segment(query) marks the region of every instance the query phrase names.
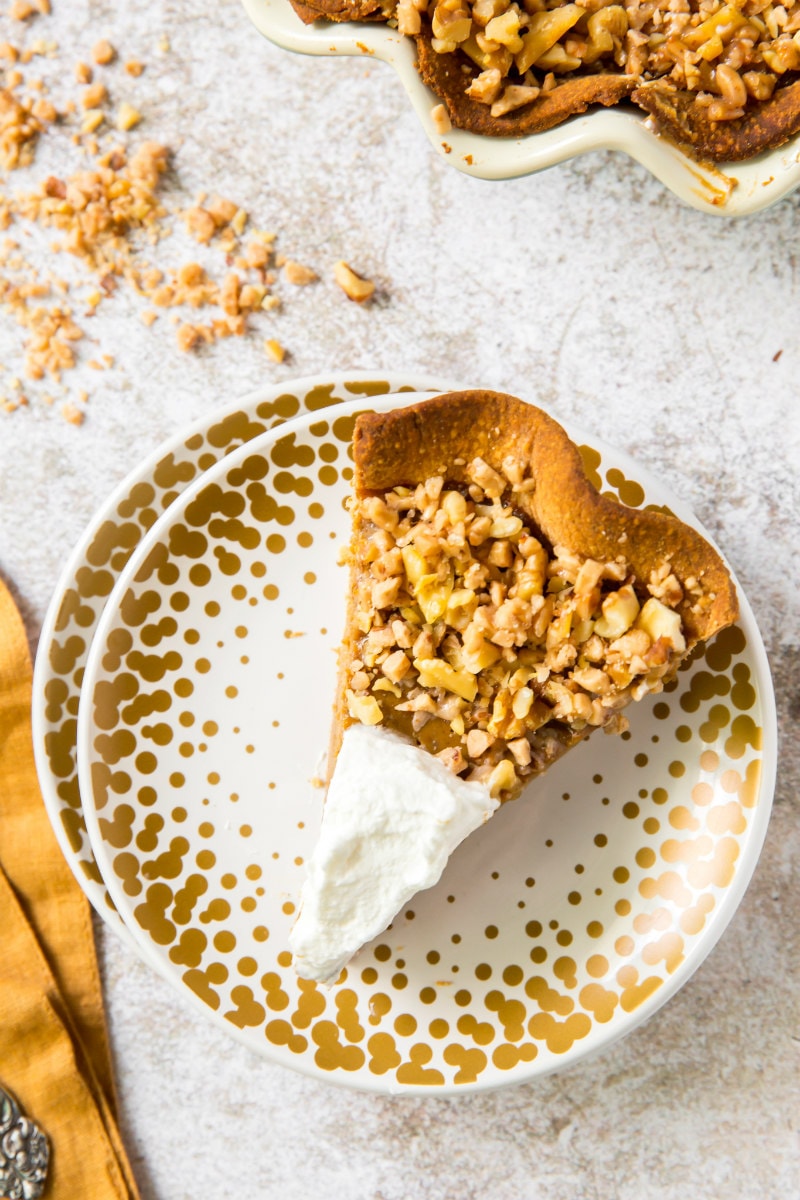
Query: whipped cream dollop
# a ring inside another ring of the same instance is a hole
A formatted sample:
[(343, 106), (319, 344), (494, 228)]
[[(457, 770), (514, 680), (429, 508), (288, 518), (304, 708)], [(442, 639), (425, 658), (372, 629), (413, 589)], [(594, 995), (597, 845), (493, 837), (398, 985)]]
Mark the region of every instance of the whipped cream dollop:
[(382, 727), (354, 724), (345, 730), (324, 806), (319, 840), (308, 864), (299, 915), (289, 937), (296, 972), (301, 978), (334, 983), (342, 968), (361, 946), (386, 929), (403, 905), (420, 891), (435, 885), (455, 848), (499, 807), (484, 784), (460, 780), (435, 756)]

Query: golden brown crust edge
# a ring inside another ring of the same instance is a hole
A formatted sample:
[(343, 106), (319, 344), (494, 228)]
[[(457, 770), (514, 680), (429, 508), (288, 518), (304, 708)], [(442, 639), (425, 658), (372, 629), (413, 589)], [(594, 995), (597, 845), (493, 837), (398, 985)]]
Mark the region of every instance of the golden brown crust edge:
[(344, 730), (350, 722), (346, 702), (347, 680), (349, 665), (355, 655), (355, 646), (356, 634), (355, 621), (356, 571), (355, 556), (352, 556), (349, 568), (349, 587), (346, 614), (342, 641), (338, 649), (338, 665), (333, 714), (327, 754), (327, 784), (329, 784), (341, 745)]
[(690, 152), (695, 159), (717, 162), (732, 162), (750, 159), (763, 152), (781, 145), (800, 130), (800, 80), (777, 89), (770, 100), (764, 101), (736, 121), (710, 122), (707, 117), (707, 110), (697, 105), (693, 93), (679, 91), (660, 81), (638, 87), (632, 94), (631, 100), (653, 117), (661, 133)]
[(377, 21), (387, 19), (380, 0), (314, 0), (310, 5), (299, 0), (289, 0), (296, 13), (305, 24), (311, 24), (320, 19), (329, 20), (334, 22)]
[(612, 106), (634, 89), (637, 81), (629, 76), (602, 74), (582, 76), (564, 82), (552, 93), (542, 95), (526, 107), (501, 117), (491, 117), (490, 108), (467, 95), (465, 89), (478, 72), (474, 64), (469, 63), (469, 75), (461, 69), (468, 61), (464, 55), (436, 53), (431, 46), (429, 33), (425, 32), (417, 36), (418, 68), (422, 80), (444, 103), (452, 124), (457, 128), (492, 137), (510, 137), (542, 132), (559, 124), (570, 116), (582, 113), (593, 104)]
[(695, 94), (680, 91), (661, 81), (643, 84), (635, 77), (611, 74), (585, 75), (562, 81), (552, 93), (542, 95), (525, 107), (500, 117), (492, 117), (490, 108), (466, 95), (467, 82), (478, 74), (471, 62), (467, 73), (462, 68), (468, 63), (464, 56), (434, 52), (427, 32), (417, 36), (418, 68), (422, 80), (444, 103), (452, 124), (459, 129), (494, 137), (514, 137), (545, 131), (594, 105), (610, 107), (627, 98), (652, 116), (659, 132), (701, 161), (730, 162), (746, 160), (784, 143), (800, 130), (800, 80), (778, 89), (773, 96), (736, 121), (709, 122), (706, 109), (696, 104)]
[[(661, 79), (643, 84), (636, 77), (610, 73), (578, 76), (561, 82), (552, 93), (544, 94), (523, 108), (500, 117), (492, 117), (490, 108), (466, 95), (467, 80), (476, 76), (479, 70), (462, 55), (435, 53), (430, 42), (430, 32), (424, 30), (416, 39), (420, 78), (444, 104), (453, 127), (491, 137), (518, 137), (546, 131), (595, 105), (611, 107), (628, 98), (652, 117), (659, 132), (699, 161), (723, 163), (748, 160), (767, 150), (779, 147), (800, 131), (800, 79), (778, 88), (773, 96), (735, 121), (709, 122), (706, 109), (696, 104), (695, 94), (677, 90)], [(388, 15), (381, 0), (315, 0), (311, 3), (289, 0), (298, 16), (306, 25), (323, 18), (334, 22), (385, 21)]]
[(415, 483), (440, 473), (453, 483), (467, 483), (466, 466), (477, 456), (500, 472), (505, 458), (511, 454), (537, 483), (532, 492), (511, 495), (515, 506), (528, 517), (552, 545), (562, 545), (589, 558), (608, 561), (623, 553), (639, 581), (647, 582), (651, 571), (668, 561), (681, 582), (694, 575), (715, 599), (703, 613), (694, 613), (687, 598), (679, 608), (690, 645), (709, 638), (739, 617), (735, 587), (721, 557), (699, 533), (678, 519), (661, 512), (632, 509), (599, 494), (586, 476), (580, 453), (560, 425), (541, 410), (514, 397), (487, 391), (469, 391), (445, 395), (384, 414), (366, 413), (357, 418), (354, 435), (355, 482), (357, 494), (387, 490), (400, 483)]

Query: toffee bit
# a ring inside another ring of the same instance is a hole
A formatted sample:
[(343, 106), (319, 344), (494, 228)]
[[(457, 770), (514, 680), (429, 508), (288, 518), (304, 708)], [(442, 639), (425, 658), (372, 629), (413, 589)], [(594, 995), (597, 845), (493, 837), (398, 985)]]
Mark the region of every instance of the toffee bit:
[(130, 104), (126, 102), (122, 102), (118, 109), (116, 119), (116, 125), (119, 130), (124, 131), (128, 131), (132, 129), (140, 123), (142, 119), (142, 114)]
[(295, 286), (305, 286), (317, 281), (318, 277), (316, 273), (310, 268), (292, 260), (287, 260), (283, 267), (284, 278), (291, 284)]
[(345, 261), (340, 261), (335, 264), (334, 271), (335, 281), (349, 299), (359, 304), (371, 299), (375, 291), (375, 285), (372, 281), (357, 275)]
[(264, 342), (264, 349), (270, 359), (277, 364), (281, 364), (284, 360), (286, 356), (285, 348), (275, 339), (266, 339)]
[(112, 44), (106, 39), (101, 39), (95, 43), (92, 49), (92, 59), (98, 65), (109, 65), (116, 59), (116, 51)]

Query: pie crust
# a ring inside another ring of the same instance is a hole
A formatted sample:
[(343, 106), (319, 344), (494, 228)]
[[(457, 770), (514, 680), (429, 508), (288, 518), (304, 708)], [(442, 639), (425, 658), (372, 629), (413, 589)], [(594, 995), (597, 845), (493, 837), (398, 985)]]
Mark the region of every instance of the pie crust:
[[(569, 76), (557, 76), (553, 90), (543, 90), (534, 99), (499, 116), (492, 115), (491, 106), (470, 97), (465, 90), (481, 71), (464, 52), (439, 53), (433, 48), (431, 28), (424, 22), (416, 38), (419, 76), (445, 105), (450, 122), (456, 128), (494, 137), (517, 137), (546, 130), (594, 105), (613, 106), (627, 99), (650, 115), (658, 131), (699, 161), (720, 162), (742, 161), (779, 146), (800, 130), (800, 80), (792, 70), (779, 77), (771, 97), (749, 103), (737, 118), (716, 119), (702, 92), (682, 90), (665, 77), (644, 82), (639, 75), (595, 67), (579, 69)], [(396, 13), (391, 0), (290, 0), (300, 19), (309, 24), (321, 18), (337, 22), (364, 21), (389, 21)]]
[(629, 508), (598, 492), (588, 479), (579, 451), (561, 427), (541, 410), (511, 396), (484, 391), (466, 391), (430, 399), (384, 414), (364, 413), (356, 421), (353, 444), (355, 468), (348, 613), (342, 645), (329, 759), (332, 772), (344, 728), (353, 722), (380, 723), (435, 753), (461, 778), (486, 782), (500, 801), (516, 797), (526, 782), (598, 727), (613, 733), (628, 726), (620, 711), (632, 700), (661, 689), (695, 646), (737, 619), (736, 589), (720, 556), (698, 532), (665, 511)]

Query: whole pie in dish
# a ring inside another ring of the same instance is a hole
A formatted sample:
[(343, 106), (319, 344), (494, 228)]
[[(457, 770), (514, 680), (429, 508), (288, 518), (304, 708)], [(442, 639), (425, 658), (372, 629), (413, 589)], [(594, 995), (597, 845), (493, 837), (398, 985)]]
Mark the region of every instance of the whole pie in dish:
[(783, 143), (800, 129), (800, 0), (777, 5), (770, 0), (587, 0), (580, 4), (554, 0), (310, 0), (291, 0), (296, 11), (306, 23), (322, 17), (337, 21), (385, 21), (416, 41), (421, 78), (443, 102), (452, 126), (491, 136), (518, 136), (548, 129), (594, 105), (611, 106), (627, 99), (651, 115), (657, 128), (699, 160), (740, 161)]
[(664, 511), (632, 510), (597, 492), (586, 476), (579, 452), (559, 425), (539, 409), (506, 395), (474, 391), (450, 394), (384, 414), (362, 413), (355, 426), (349, 600), (329, 756), (329, 783), (319, 842), (311, 861), (292, 940), (296, 970), (307, 978), (332, 979), (361, 944), (382, 931), (412, 894), (436, 881), (455, 845), (562, 755), (599, 729), (611, 734), (627, 729), (626, 706), (662, 689), (694, 646), (737, 619), (735, 586), (720, 556), (698, 532)]

